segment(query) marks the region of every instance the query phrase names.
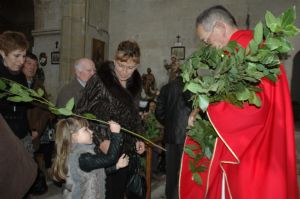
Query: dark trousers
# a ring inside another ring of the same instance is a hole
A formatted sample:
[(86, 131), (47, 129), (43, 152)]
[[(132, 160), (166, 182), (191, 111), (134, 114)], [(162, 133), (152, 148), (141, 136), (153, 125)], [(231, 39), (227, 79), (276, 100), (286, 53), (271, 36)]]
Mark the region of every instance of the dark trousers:
[(182, 154), (183, 150), (183, 144), (166, 144), (166, 150), (167, 148), (166, 157), (166, 187), (165, 191), (166, 197), (168, 199), (179, 199), (178, 190), (179, 174), (181, 159)]
[(125, 194), (127, 178), (128, 174), (128, 169), (126, 168), (122, 169), (119, 169), (116, 173), (108, 175), (107, 174), (106, 181), (106, 189), (105, 198), (108, 199), (123, 199)]
[(43, 154), (44, 157), (45, 167), (47, 169), (51, 168), (52, 162), (52, 155), (54, 148), (54, 143), (55, 142), (51, 141), (48, 143), (40, 144), (38, 151), (35, 152), (35, 154)]

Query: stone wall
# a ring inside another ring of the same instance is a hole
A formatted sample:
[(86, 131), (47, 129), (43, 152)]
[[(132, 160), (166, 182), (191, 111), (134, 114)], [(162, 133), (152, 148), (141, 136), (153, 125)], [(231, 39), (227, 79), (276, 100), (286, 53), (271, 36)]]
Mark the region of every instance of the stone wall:
[(61, 1), (63, 0), (34, 0), (34, 5), (35, 27), (35, 31), (44, 30), (60, 29), (61, 27)]
[[(97, 39), (106, 42), (105, 48), (106, 48), (104, 57), (107, 58), (109, 45), (108, 46), (109, 37), (108, 33), (109, 13), (109, 0), (78, 0), (74, 1), (68, 0), (34, 0), (35, 14), (35, 29), (32, 33), (34, 37), (34, 41), (33, 52), (38, 56), (42, 53), (46, 53), (48, 60), (47, 65), (42, 67), (45, 73), (45, 86), (50, 95), (53, 102), (55, 102), (58, 92), (62, 86), (70, 81), (74, 76), (73, 64), (76, 59), (83, 57), (92, 58), (92, 39)], [(59, 50), (60, 56), (60, 64), (51, 64), (51, 53)], [(60, 43), (59, 44), (56, 49), (56, 42)]]
[[(64, 48), (62, 59), (63, 66), (57, 65), (51, 65), (50, 60), (45, 67), (46, 79), (46, 88), (51, 91), (51, 95), (55, 97), (59, 88), (73, 77), (72, 64), (74, 60), (80, 57), (92, 57), (92, 40), (95, 39), (105, 42), (105, 52), (104, 59), (112, 59), (115, 51), (119, 42), (128, 39), (134, 39), (140, 44), (142, 55), (139, 69), (141, 73), (146, 73), (146, 68), (151, 67), (156, 79), (159, 88), (168, 81), (167, 72), (164, 68), (164, 60), (170, 61), (171, 47), (175, 45), (177, 35), (181, 36), (180, 42), (186, 47), (186, 57), (192, 53), (200, 44), (195, 34), (195, 19), (200, 12), (214, 4), (210, 1), (186, 0), (78, 0), (74, 1), (66, 0), (34, 0), (35, 12), (35, 33), (46, 31), (62, 33), (60, 39), (50, 36), (53, 40), (45, 39), (40, 39), (34, 43), (34, 51), (38, 56), (41, 51), (40, 49), (47, 50), (47, 55), (49, 59), (57, 40), (64, 43), (62, 47)], [(267, 9), (276, 14), (280, 13), (293, 5), (297, 5), (297, 13), (300, 13), (300, 1), (294, 0), (242, 0), (238, 1), (232, 0), (220, 1), (216, 0), (215, 5), (221, 3), (226, 7), (234, 14), (241, 28), (246, 28), (246, 17), (248, 12), (250, 15), (250, 27), (252, 28), (264, 15)], [(292, 41), (295, 48), (288, 60), (285, 62), (288, 77), (290, 81), (292, 77), (292, 61), (295, 53), (299, 51), (300, 47), (300, 35)], [(73, 7), (72, 12), (68, 12), (67, 8)], [(65, 30), (60, 29), (64, 21), (64, 26)], [(67, 69), (59, 72), (62, 67)], [(300, 20), (297, 20), (298, 26), (300, 26)], [(66, 58), (66, 53), (70, 53)], [(57, 73), (61, 75), (59, 79)], [(66, 40), (69, 40), (66, 45)]]
[[(39, 66), (44, 69), (45, 77), (45, 87), (50, 96), (51, 101), (55, 101), (57, 93), (57, 89), (59, 86), (59, 64), (51, 64), (51, 53), (54, 52), (60, 51), (61, 35), (61, 0), (34, 0), (35, 25), (32, 34), (34, 38), (33, 52), (39, 57), (40, 53), (45, 53), (47, 57), (47, 64), (44, 66)], [(55, 44), (58, 42), (58, 45)]]
[[(180, 34), (182, 43), (186, 48), (186, 56), (190, 54), (198, 47), (200, 43), (196, 37), (195, 32), (195, 19), (200, 12), (209, 7), (221, 3), (232, 12), (241, 28), (246, 28), (246, 17), (248, 12), (250, 15), (250, 29), (264, 16), (267, 9), (277, 15), (292, 5), (296, 5), (300, 14), (300, 3), (296, 0), (242, 0), (238, 1), (234, 0), (218, 1), (209, 1), (185, 0), (110, 0), (110, 4), (109, 30), (110, 34), (109, 57), (112, 58), (115, 50), (119, 42), (126, 39), (134, 39), (139, 43), (142, 51), (141, 65), (139, 69), (141, 73), (145, 73), (147, 67), (151, 67), (154, 74), (160, 87), (167, 82), (167, 73), (163, 66), (163, 60), (170, 60), (170, 49), (176, 41), (176, 36)], [(293, 56), (300, 48), (300, 35), (292, 41), (296, 50), (291, 53), (291, 57), (285, 62), (287, 73), (290, 81), (292, 73), (292, 60)], [(297, 20), (299, 27), (300, 25), (300, 20)]]
[(57, 89), (59, 86), (59, 64), (54, 64), (51, 60), (51, 54), (55, 52), (59, 52), (59, 44), (57, 49), (56, 47), (56, 42), (60, 42), (60, 31), (58, 30), (49, 30), (47, 31), (33, 31), (32, 33), (34, 38), (34, 42), (33, 53), (37, 55), (39, 59), (41, 53), (45, 53), (47, 58), (47, 63), (44, 67), (40, 64), (39, 68), (40, 66), (43, 70), (45, 75), (45, 88), (49, 95), (51, 101), (55, 101), (57, 93)]
[(92, 40), (95, 39), (105, 42), (105, 50), (104, 59), (108, 59), (109, 41), (109, 0), (89, 0), (88, 3), (89, 5), (87, 27), (87, 33), (85, 49), (85, 56), (91, 58), (92, 56)]

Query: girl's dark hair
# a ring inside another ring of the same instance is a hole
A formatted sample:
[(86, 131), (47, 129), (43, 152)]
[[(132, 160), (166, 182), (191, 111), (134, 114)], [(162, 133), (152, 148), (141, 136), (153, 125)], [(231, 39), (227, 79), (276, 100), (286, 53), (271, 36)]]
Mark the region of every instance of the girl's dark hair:
[(38, 59), (36, 55), (30, 52), (27, 52), (26, 55), (26, 57), (30, 57), (29, 58), (38, 62)]

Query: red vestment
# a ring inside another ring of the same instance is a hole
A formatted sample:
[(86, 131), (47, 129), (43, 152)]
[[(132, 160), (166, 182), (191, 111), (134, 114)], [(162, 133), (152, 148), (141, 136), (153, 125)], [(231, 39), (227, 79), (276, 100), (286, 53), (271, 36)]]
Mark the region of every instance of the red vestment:
[[(192, 179), (191, 173), (189, 169), (189, 156), (185, 153), (183, 154), (180, 181), (180, 199), (199, 199), (203, 198), (216, 199), (220, 199), (221, 195), (222, 179), (225, 178), (225, 194), (226, 198), (241, 199), (294, 199), (298, 198), (298, 188), (297, 183), (294, 129), (290, 95), (286, 75), (282, 66), (280, 66), (281, 72), (276, 83), (264, 78), (259, 86), (264, 90), (257, 94), (261, 99), (263, 105), (259, 108), (245, 104), (242, 109), (230, 104), (226, 102), (221, 102), (209, 105), (208, 110), (208, 116), (219, 136), (216, 141), (213, 157), (210, 162), (210, 168), (205, 172), (200, 174), (202, 178), (203, 182), (202, 186), (197, 185)], [(231, 40), (235, 40), (245, 48), (253, 36), (251, 31), (239, 30), (232, 35)], [(186, 145), (193, 141), (187, 136)]]

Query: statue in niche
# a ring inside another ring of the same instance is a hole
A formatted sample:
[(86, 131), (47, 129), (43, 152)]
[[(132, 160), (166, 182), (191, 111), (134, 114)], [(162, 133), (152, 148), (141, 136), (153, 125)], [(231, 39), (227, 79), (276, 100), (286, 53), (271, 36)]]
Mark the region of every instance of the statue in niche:
[(173, 80), (175, 80), (179, 73), (180, 62), (179, 61), (175, 56), (172, 56), (171, 59), (171, 63), (169, 64), (165, 62), (164, 65), (164, 66), (169, 73), (169, 82)]
[(152, 71), (151, 68), (147, 68), (147, 74), (143, 74), (142, 77), (143, 90), (144, 90), (146, 96), (144, 96), (148, 99), (152, 99), (156, 97), (154, 96), (156, 96), (158, 91), (156, 90), (155, 85), (155, 78), (153, 74), (152, 75)]

